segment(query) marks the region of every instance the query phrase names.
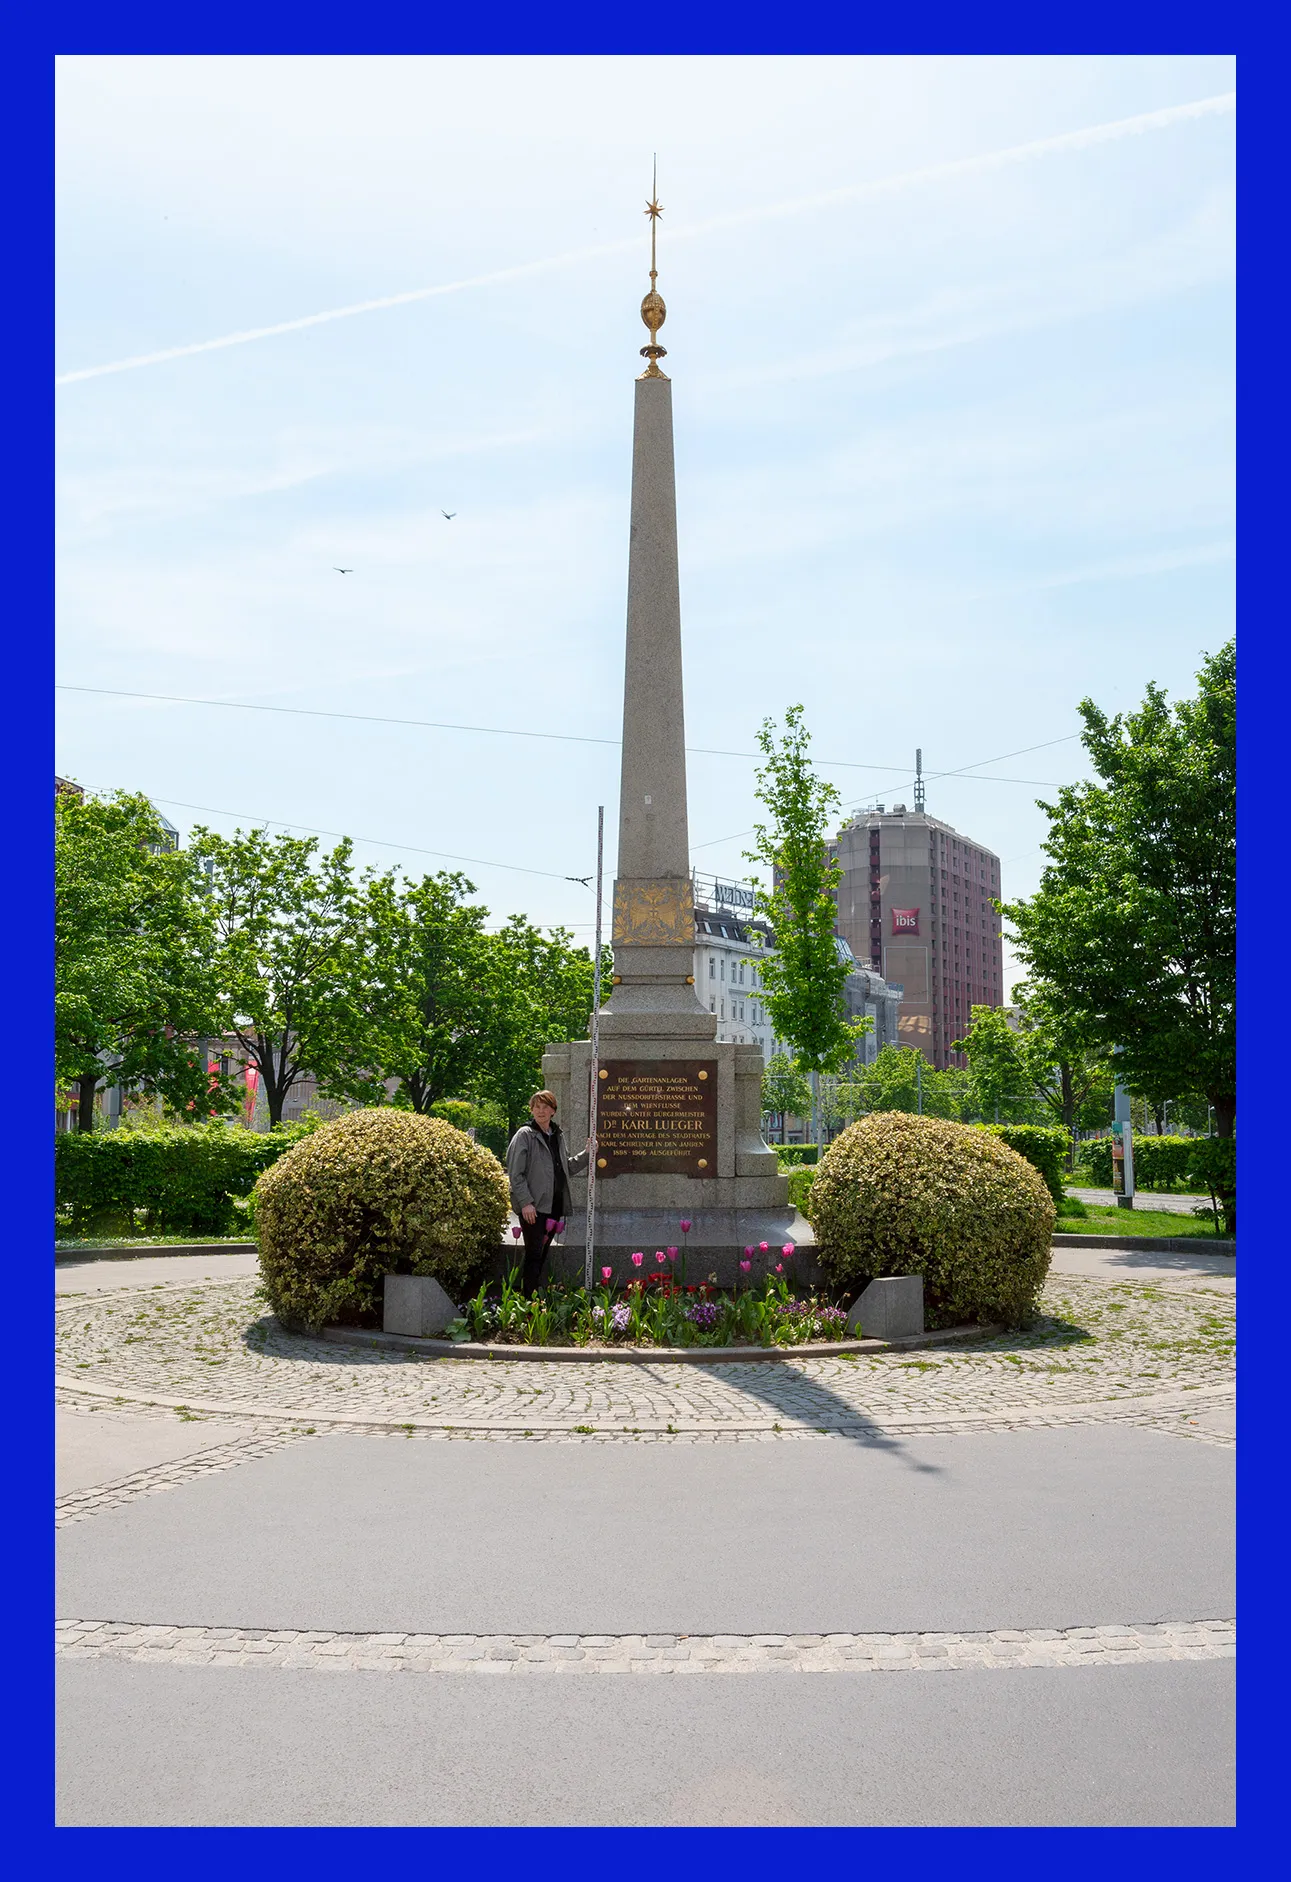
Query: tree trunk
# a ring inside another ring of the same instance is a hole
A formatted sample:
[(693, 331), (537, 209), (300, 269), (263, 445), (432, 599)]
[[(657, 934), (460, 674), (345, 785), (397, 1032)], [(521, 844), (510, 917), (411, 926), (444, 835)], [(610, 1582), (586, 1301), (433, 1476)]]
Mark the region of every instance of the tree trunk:
[(1234, 1135), (1235, 1115), (1235, 1094), (1225, 1092), (1221, 1094), (1207, 1093), (1208, 1099), (1214, 1111), (1215, 1129), (1216, 1136), (1222, 1138), (1230, 1138)]
[(77, 1123), (76, 1127), (78, 1132), (92, 1132), (94, 1123), (94, 1101), (99, 1079), (99, 1072), (84, 1073), (77, 1082)]

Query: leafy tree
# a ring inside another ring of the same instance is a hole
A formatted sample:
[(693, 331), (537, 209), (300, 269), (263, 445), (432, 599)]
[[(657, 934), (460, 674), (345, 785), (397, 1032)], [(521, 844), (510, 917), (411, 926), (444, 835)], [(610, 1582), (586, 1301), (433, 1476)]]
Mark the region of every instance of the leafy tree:
[(145, 796), (120, 791), (106, 798), (60, 794), (55, 799), (55, 1078), (60, 1089), (76, 1091), (78, 1130), (92, 1131), (96, 1090), (111, 1083), (165, 1099), (178, 1113), (227, 1111), (236, 1105), (230, 1081), (208, 1076), (200, 1040), (220, 1030), (221, 1006), (213, 965), (213, 937), (209, 908), (191, 852), (168, 850), (158, 817)]
[(1054, 1119), (1071, 1132), (1105, 1126), (1111, 1119), (1114, 1078), (1110, 1057), (1091, 1031), (1086, 1017), (1066, 1006), (1053, 988), (1039, 979), (1013, 987), (1013, 999), (1020, 1009), (1019, 1047), (1038, 1097)]
[[(526, 1119), (530, 1094), (541, 1084), (542, 1054), (550, 1042), (586, 1038), (589, 1033), (594, 984), (594, 965), (590, 949), (573, 947), (571, 932), (558, 926), (545, 934), (521, 915), (512, 915), (502, 929), (491, 937), (491, 1009), (488, 1034), (473, 1095), (495, 1101), (505, 1113), (511, 1130)], [(607, 951), (602, 962), (602, 987), (608, 995), (612, 972)]]
[(485, 928), (488, 910), (465, 902), (476, 886), (459, 873), (439, 872), (414, 883), (402, 883), (394, 876), (379, 876), (367, 886), (360, 909), (364, 950), (368, 960), (370, 1040), (365, 1052), (372, 1069), (370, 1099), (381, 1102), (387, 1078), (398, 1081), (396, 1100), (419, 1112), (441, 1114), (440, 1101), (462, 1097), (485, 1077), (502, 993), (501, 955)]
[(1131, 1087), (1161, 1095), (1205, 1091), (1221, 1138), (1233, 1135), (1235, 1108), (1235, 650), (1232, 642), (1202, 663), (1196, 697), (1170, 705), (1160, 687), (1150, 685), (1137, 712), (1109, 717), (1089, 699), (1081, 702), (1082, 740), (1099, 779), (1063, 788), (1056, 804), (1040, 803), (1051, 820), (1045, 851), (1050, 858), (1037, 893), (1027, 901), (998, 906), (1013, 925), (1019, 954), (1105, 1052), (1120, 1045), (1122, 1073)]
[(987, 1119), (1009, 1122), (1031, 1122), (1035, 1111), (1033, 1074), (1022, 1049), (1018, 1034), (1012, 1029), (1002, 1009), (976, 1005), (971, 1008), (971, 1025), (963, 1039), (952, 1042), (951, 1050), (967, 1056), (969, 1073), (967, 1095), (969, 1105)]
[(778, 744), (772, 720), (765, 720), (756, 737), (767, 762), (756, 772), (757, 794), (772, 821), (755, 826), (756, 847), (746, 858), (771, 872), (772, 889), (757, 891), (757, 910), (772, 923), (777, 947), (766, 954), (763, 966), (764, 1004), (776, 1035), (791, 1044), (801, 1065), (809, 1072), (837, 1071), (852, 1057), (865, 1026), (848, 1021), (843, 991), (852, 965), (835, 940), (836, 895), (842, 872), (828, 853), (829, 825), (841, 797), (835, 787), (815, 776), (808, 757), (809, 735), (802, 723), (803, 707), (788, 708), (782, 740)]
[(857, 1069), (852, 1078), (858, 1100), (856, 1114), (886, 1110), (915, 1112), (955, 1119), (962, 1115), (967, 1075), (954, 1067), (941, 1072), (929, 1065), (919, 1048), (884, 1046), (872, 1062)]
[(315, 862), (317, 839), (238, 831), (228, 839), (199, 826), (194, 832), (191, 854), (208, 870), (216, 949), (215, 961), (231, 1018), (229, 1029), (247, 1059), (258, 1070), (272, 1125), (280, 1123), (287, 1094), (306, 1072), (314, 1073), (320, 1092), (333, 1097), (370, 1099), (373, 1093), (370, 999), (375, 961), (364, 931), (364, 895), (371, 872), (366, 872), (357, 893), (351, 870), (352, 845), (347, 838)]
[(799, 1063), (782, 1051), (771, 1056), (763, 1072), (761, 1091), (761, 1106), (764, 1114), (807, 1117), (811, 1112), (812, 1094), (808, 1079)]

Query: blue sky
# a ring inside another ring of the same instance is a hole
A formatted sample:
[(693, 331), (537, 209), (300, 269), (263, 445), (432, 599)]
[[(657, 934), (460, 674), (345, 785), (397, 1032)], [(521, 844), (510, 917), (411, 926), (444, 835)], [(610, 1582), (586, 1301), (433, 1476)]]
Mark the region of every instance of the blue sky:
[[(59, 375), (60, 456), (59, 680), (75, 685), (617, 738), (620, 718), (632, 384), (640, 365), (651, 153), (659, 152), (660, 268), (675, 411), (689, 743), (749, 753), (759, 721), (801, 700), (823, 769), (851, 803), (908, 799), (914, 747), (923, 747), (929, 809), (1001, 854), (1006, 897), (1036, 886), (1046, 787), (1083, 775), (1075, 706), (1083, 694), (1125, 709), (1152, 678), (1176, 694), (1233, 629), (1233, 110), (1221, 101), (1235, 83), (1230, 58), (65, 58), (59, 65)], [(616, 828), (616, 749), (59, 693), (58, 767), (91, 787), (144, 789), (180, 828), (251, 821), (354, 834), (359, 860), (419, 870), (452, 865), (415, 847), (519, 866), (469, 869), (489, 907), (590, 933), (591, 895), (559, 878), (592, 868), (597, 803)], [(697, 865), (735, 874), (756, 808), (748, 758), (691, 757), (691, 836)], [(109, 373), (100, 367), (432, 286), (446, 293)], [(531, 850), (534, 797), (544, 802), (542, 851)]]

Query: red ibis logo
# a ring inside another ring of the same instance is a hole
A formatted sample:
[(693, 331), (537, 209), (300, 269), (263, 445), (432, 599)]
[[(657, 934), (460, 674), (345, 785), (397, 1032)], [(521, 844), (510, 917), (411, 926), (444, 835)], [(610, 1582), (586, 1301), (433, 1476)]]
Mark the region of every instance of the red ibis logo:
[(919, 909), (901, 909), (893, 907), (891, 911), (892, 921), (892, 935), (919, 935)]

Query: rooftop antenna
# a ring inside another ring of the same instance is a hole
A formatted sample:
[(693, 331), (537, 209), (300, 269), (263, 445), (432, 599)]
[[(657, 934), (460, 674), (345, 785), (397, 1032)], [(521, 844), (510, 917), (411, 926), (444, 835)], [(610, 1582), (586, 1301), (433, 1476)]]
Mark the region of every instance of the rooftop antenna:
[(925, 814), (925, 789), (922, 772), (922, 753), (920, 748), (916, 750), (916, 777), (914, 785), (914, 805), (916, 814)]

